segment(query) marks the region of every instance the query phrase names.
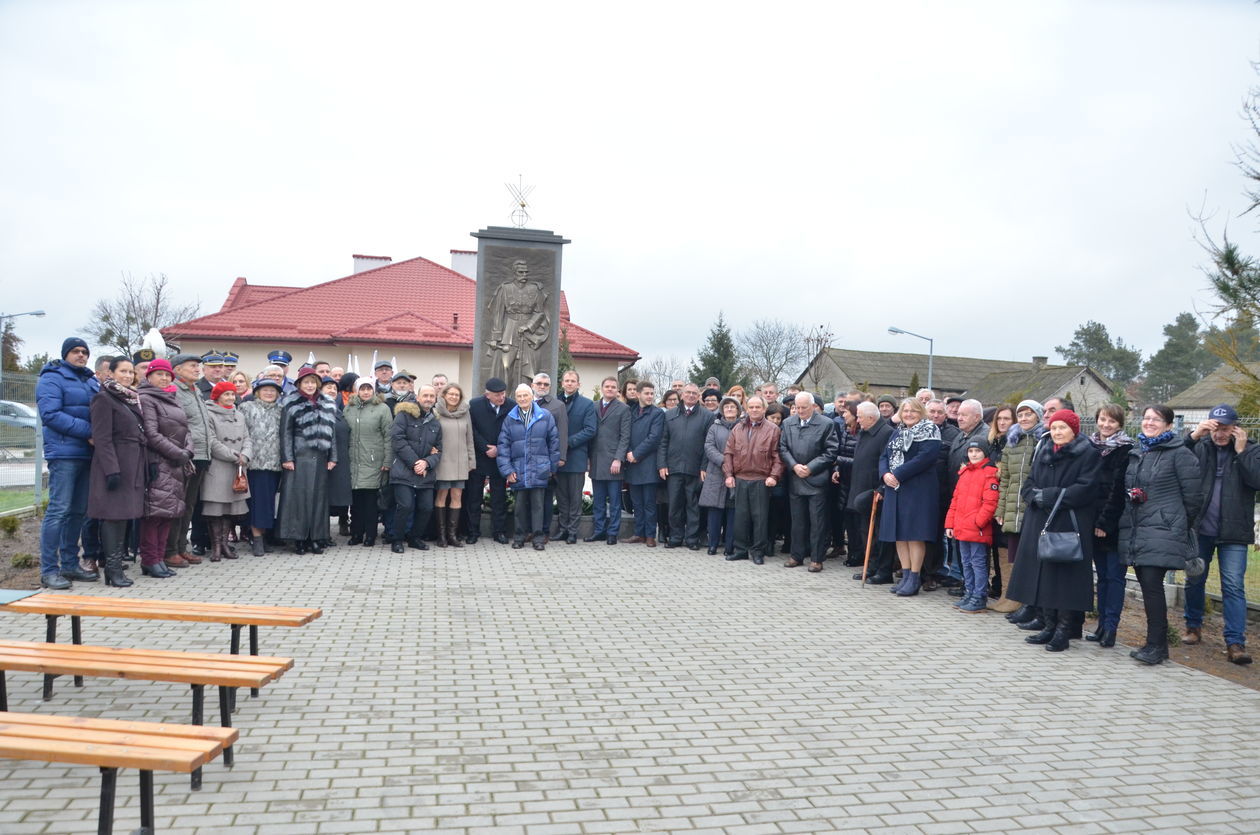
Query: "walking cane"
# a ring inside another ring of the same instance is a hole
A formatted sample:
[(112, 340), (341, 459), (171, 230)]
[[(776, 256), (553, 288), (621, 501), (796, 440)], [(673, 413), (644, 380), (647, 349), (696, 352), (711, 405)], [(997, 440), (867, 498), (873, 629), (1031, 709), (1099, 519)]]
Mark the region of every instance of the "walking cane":
[(868, 521), (868, 534), (862, 572), (862, 585), (866, 585), (867, 572), (871, 551), (874, 531), (873, 529), (877, 506), (883, 495), (879, 491), (875, 491), (873, 495), (872, 506), (870, 517)]

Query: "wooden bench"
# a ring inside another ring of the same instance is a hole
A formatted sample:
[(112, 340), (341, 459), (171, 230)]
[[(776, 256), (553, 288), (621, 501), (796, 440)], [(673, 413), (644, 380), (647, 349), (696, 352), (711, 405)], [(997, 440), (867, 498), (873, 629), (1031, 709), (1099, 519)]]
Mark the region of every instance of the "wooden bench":
[[(45, 640), (50, 644), (56, 641), (57, 617), (71, 616), (72, 644), (82, 644), (81, 618), (85, 616), (193, 622), (225, 623), (230, 626), (230, 654), (239, 654), (241, 628), (249, 626), (249, 654), (256, 657), (259, 651), (258, 628), (264, 626), (300, 627), (323, 615), (320, 608), (310, 608), (157, 600), (45, 593), (41, 593), (0, 606), (0, 612), (43, 614), (47, 620)], [(55, 675), (45, 676), (43, 700), (51, 700)], [(82, 676), (75, 676), (74, 686), (83, 686)], [(258, 696), (258, 688), (251, 688), (251, 696)], [(230, 696), (234, 706), (235, 690)]]
[(195, 772), (221, 752), (227, 752), (238, 737), (238, 731), (234, 729), (33, 714), (0, 712), (0, 758), (99, 766), (102, 777), (98, 829), (100, 835), (112, 834), (118, 768), (139, 769), (141, 834), (148, 835), (154, 832), (153, 771)]
[[(258, 688), (276, 679), (294, 665), (290, 658), (195, 653), (176, 651), (148, 650), (16, 641), (0, 641), (0, 711), (7, 710), (7, 671), (21, 671), (53, 674), (188, 683), (192, 689), (192, 725), (202, 725), (204, 720), (204, 688), (208, 685), (218, 687), (221, 727), (231, 728), (231, 691), (237, 687)], [(200, 769), (193, 771), (192, 785), (195, 790), (201, 786)], [(233, 754), (230, 746), (224, 750), (224, 763), (231, 768)]]

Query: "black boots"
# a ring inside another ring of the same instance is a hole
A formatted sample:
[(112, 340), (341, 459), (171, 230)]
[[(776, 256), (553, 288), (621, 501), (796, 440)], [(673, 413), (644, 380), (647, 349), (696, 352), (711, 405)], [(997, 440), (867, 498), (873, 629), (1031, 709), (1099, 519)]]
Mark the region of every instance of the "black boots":
[(134, 583), (126, 575), (123, 568), (127, 522), (123, 521), (106, 520), (101, 522), (101, 535), (104, 552), (104, 575), (107, 586), (124, 587), (130, 587)]
[(447, 547), (447, 533), (446, 526), (447, 508), (443, 506), (435, 508), (436, 519), (435, 521), (436, 537), (433, 544), (437, 547), (443, 548)]
[(1060, 610), (1052, 637), (1046, 645), (1046, 650), (1052, 652), (1061, 652), (1069, 648), (1073, 627), (1075, 612)]
[(1157, 665), (1168, 659), (1168, 652), (1166, 643), (1158, 645), (1148, 643), (1147, 645), (1130, 653), (1131, 657), (1140, 662), (1147, 665)]
[(1026, 643), (1038, 645), (1044, 645), (1050, 643), (1055, 633), (1057, 617), (1055, 610), (1041, 610), (1041, 615), (1038, 619), (1021, 625), (1020, 629), (1031, 629), (1030, 624), (1037, 623), (1041, 626), (1040, 631), (1025, 638)]
[(449, 547), (462, 548), (463, 544), (458, 537), (456, 532), (461, 508), (456, 508), (452, 507), (446, 509), (446, 537)]

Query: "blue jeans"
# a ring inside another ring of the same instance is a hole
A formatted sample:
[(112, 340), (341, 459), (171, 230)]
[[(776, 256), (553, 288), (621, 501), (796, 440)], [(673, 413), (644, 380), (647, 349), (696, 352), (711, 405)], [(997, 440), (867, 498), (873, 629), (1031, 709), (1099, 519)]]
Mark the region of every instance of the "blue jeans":
[(988, 545), (984, 543), (957, 540), (957, 544), (960, 554), (961, 572), (966, 595), (987, 599), (988, 587)]
[(1093, 558), (1097, 579), (1097, 608), (1099, 629), (1117, 630), (1124, 603), (1127, 567), (1120, 561), (1118, 550), (1099, 547), (1096, 538)]
[(49, 473), (48, 503), (41, 529), (40, 551), (41, 575), (79, 570), (79, 538), (84, 523), (88, 494), (90, 467), (90, 459), (54, 459), (47, 462)]
[(634, 508), (634, 535), (646, 538), (655, 538), (657, 525), (656, 483), (649, 484), (633, 484), (629, 486)]
[(593, 510), (593, 536), (617, 537), (620, 529), (622, 481), (618, 480), (592, 480)]
[(1198, 534), (1199, 556), (1205, 561), (1206, 569), (1198, 579), (1187, 579), (1185, 587), (1185, 620), (1187, 628), (1201, 628), (1205, 610), (1205, 583), (1210, 570), (1214, 552), (1219, 553), (1219, 569), (1223, 606), (1225, 644), (1245, 645), (1245, 631), (1247, 611), (1244, 583), (1244, 579), (1247, 563), (1247, 546), (1243, 544), (1225, 544), (1217, 545), (1215, 537)]
[(735, 510), (733, 502), (729, 502), (725, 508), (704, 508), (707, 518), (708, 546), (714, 549), (722, 547), (727, 554), (733, 553), (734, 543), (734, 520)]

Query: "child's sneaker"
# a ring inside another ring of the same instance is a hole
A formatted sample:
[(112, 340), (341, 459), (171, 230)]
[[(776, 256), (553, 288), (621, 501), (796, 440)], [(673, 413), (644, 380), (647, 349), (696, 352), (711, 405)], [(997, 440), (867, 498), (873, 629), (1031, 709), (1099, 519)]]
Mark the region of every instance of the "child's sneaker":
[(978, 613), (986, 611), (987, 607), (987, 600), (985, 597), (973, 596), (965, 601), (963, 605), (959, 606), (959, 611), (966, 613)]
[(966, 594), (960, 599), (951, 603), (954, 608), (958, 608), (960, 609), (971, 602), (973, 595), (969, 594)]

